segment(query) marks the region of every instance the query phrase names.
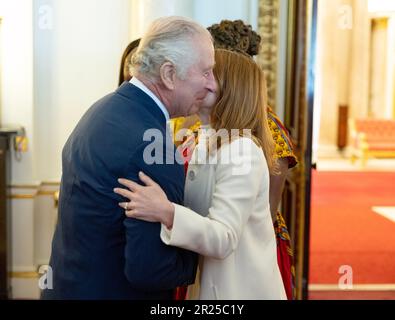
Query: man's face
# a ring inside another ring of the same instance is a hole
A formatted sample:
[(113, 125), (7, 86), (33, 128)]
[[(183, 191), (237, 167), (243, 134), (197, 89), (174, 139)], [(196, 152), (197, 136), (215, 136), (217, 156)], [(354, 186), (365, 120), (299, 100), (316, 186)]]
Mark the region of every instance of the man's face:
[(196, 63), (190, 67), (184, 80), (177, 79), (177, 89), (175, 90), (174, 101), (172, 101), (175, 107), (175, 114), (172, 116), (186, 116), (195, 114), (199, 111), (208, 92), (216, 92), (216, 82), (213, 73), (213, 68), (215, 63), (214, 48), (212, 42), (206, 37), (202, 36), (198, 36), (193, 39), (195, 46), (195, 51), (198, 58)]

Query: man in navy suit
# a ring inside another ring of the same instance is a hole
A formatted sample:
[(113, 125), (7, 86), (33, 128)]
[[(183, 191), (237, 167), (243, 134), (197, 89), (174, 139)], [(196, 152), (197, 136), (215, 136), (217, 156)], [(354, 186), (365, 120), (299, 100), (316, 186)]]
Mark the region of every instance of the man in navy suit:
[[(172, 139), (166, 130), (168, 118), (196, 114), (208, 91), (215, 91), (215, 82), (212, 70), (214, 65), (214, 50), (211, 37), (207, 30), (195, 22), (179, 17), (168, 17), (154, 21), (141, 41), (133, 60), (133, 77), (131, 81), (123, 83), (119, 89), (96, 102), (81, 119), (67, 141), (62, 153), (62, 164), (63, 170), (60, 193), (58, 222), (53, 241), (50, 263), (53, 278), (52, 289), (44, 289), (42, 299), (171, 299), (175, 287), (192, 283), (195, 277), (197, 257), (194, 253), (164, 244), (160, 239), (160, 224), (126, 218), (118, 203), (124, 200), (112, 191), (118, 185), (117, 178), (124, 177), (139, 182), (138, 173), (143, 171), (155, 180), (165, 191), (170, 201), (183, 204), (184, 173), (182, 164), (177, 163), (173, 146), (165, 143)], [(163, 139), (152, 141), (151, 130), (162, 135)]]

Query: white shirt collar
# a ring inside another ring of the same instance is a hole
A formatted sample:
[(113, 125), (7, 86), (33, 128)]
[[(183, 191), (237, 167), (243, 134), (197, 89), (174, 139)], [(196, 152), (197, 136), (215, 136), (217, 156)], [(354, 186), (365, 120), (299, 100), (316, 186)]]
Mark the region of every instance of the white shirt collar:
[(162, 111), (166, 119), (166, 123), (170, 118), (169, 113), (168, 111), (164, 105), (151, 90), (146, 87), (142, 82), (135, 77), (132, 77), (132, 78), (129, 82), (140, 89), (153, 99), (158, 106)]

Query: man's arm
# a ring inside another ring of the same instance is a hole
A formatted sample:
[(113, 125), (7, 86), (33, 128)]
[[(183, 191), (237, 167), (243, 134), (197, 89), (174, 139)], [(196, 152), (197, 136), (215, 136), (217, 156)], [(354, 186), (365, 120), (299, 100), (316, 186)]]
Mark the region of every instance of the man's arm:
[[(161, 227), (160, 223), (152, 223), (130, 218), (125, 218), (124, 222), (126, 238), (125, 257), (125, 275), (133, 287), (146, 291), (170, 290), (178, 286), (190, 284), (194, 282), (197, 263), (197, 254), (180, 248), (165, 245), (160, 238), (160, 233)], [(146, 145), (145, 144), (138, 148), (127, 170), (131, 174), (124, 176), (139, 183), (141, 181), (136, 181), (137, 172), (142, 171), (153, 178), (162, 188), (172, 202), (182, 203), (184, 188), (184, 176), (183, 167), (176, 164), (159, 164), (147, 165), (143, 158), (143, 152)]]

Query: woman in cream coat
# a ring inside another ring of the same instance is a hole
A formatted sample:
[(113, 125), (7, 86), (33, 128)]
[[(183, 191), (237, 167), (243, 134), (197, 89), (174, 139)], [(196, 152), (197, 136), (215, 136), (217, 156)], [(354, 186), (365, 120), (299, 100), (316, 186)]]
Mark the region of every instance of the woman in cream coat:
[[(145, 187), (123, 178), (118, 181), (130, 190), (117, 188), (113, 190), (131, 201), (120, 203), (129, 218), (136, 218), (151, 222), (158, 222), (162, 223), (160, 237), (164, 243), (194, 251), (200, 254), (199, 269), (195, 285), (188, 289), (188, 298), (196, 299), (287, 299), (277, 262), (276, 243), (269, 203), (269, 172), (276, 172), (273, 154), (273, 143), (266, 120), (266, 90), (264, 74), (253, 60), (243, 55), (225, 50), (216, 50), (216, 64), (214, 71), (218, 86), (216, 92), (207, 95), (199, 115), (203, 124), (199, 136), (199, 142), (193, 152), (186, 178), (184, 207), (170, 202), (158, 184), (142, 173), (140, 177)], [(228, 136), (218, 135), (220, 128), (232, 133)], [(230, 129), (240, 129), (237, 133)]]

